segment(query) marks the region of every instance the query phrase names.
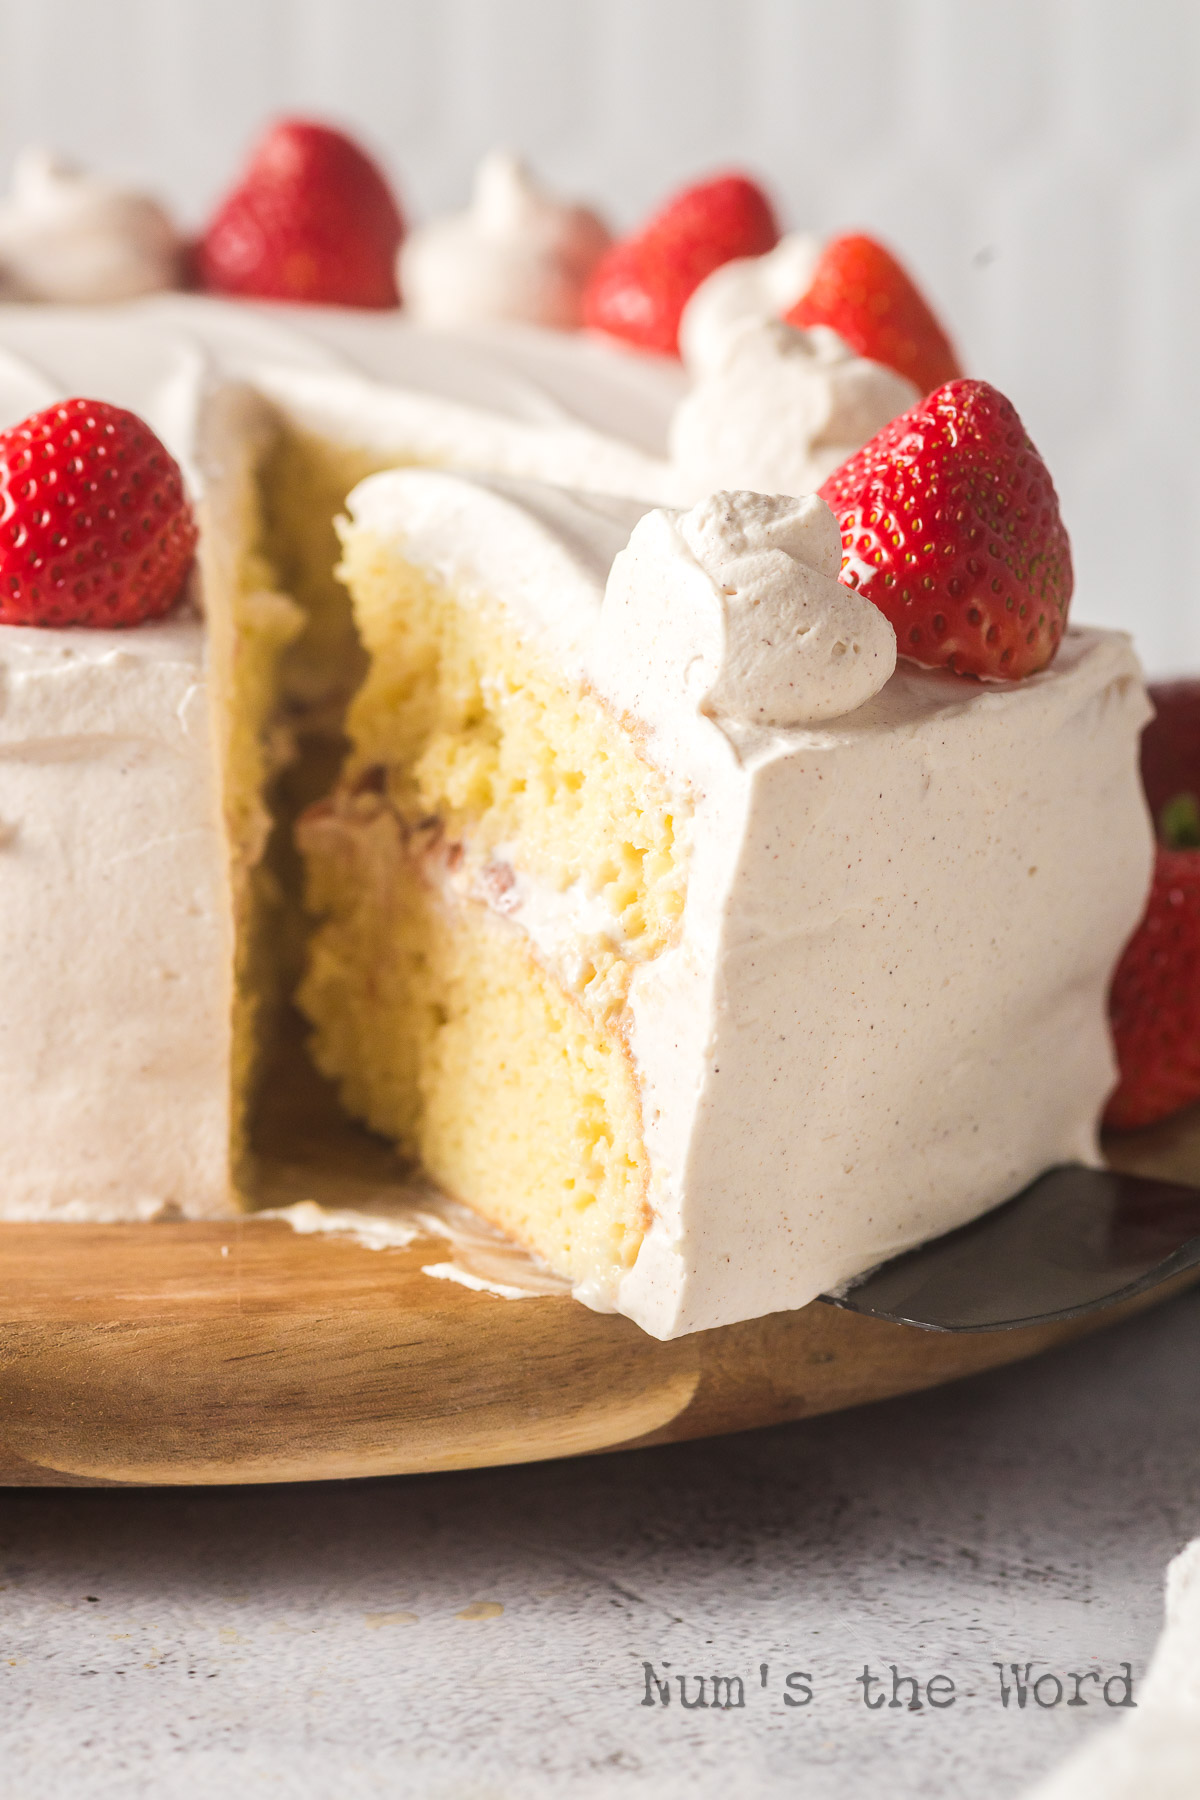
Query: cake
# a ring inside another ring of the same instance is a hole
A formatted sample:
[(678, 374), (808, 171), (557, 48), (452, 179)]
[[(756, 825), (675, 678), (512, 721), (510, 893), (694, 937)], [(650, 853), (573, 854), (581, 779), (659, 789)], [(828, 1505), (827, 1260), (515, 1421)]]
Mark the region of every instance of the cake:
[(1095, 1121), (1114, 1074), (1103, 1009), (1108, 976), (1146, 893), (1149, 845), (1134, 749), (1147, 710), (1134, 656), (1120, 634), (1072, 630), (1051, 668), (1004, 690), (895, 662), (895, 636), (880, 611), (837, 582), (842, 544), (823, 501), (720, 494), (683, 513), (498, 480), (416, 470), (374, 476), (351, 496), (343, 565), (371, 668), (348, 714), (352, 749), (338, 792), (308, 812), (300, 829), (318, 927), (302, 992), (319, 1065), (339, 1082), (348, 1109), (422, 1160), (437, 1180), (569, 1276), (592, 1304), (618, 1308), (660, 1338), (802, 1304), (911, 1244), (972, 1218), (1056, 1162), (1096, 1159)]
[[(1104, 990), (1146, 892), (1150, 838), (1135, 772), (1145, 693), (1126, 639), (1072, 628), (1053, 593), (1007, 680), (987, 600), (952, 629), (891, 575), (837, 483), (923, 392), (896, 364), (947, 342), (896, 278), (906, 338), (890, 367), (872, 354), (880, 318), (779, 320), (787, 284), (843, 253), (777, 237), (768, 203), (741, 177), (703, 183), (583, 273), (603, 234), (493, 161), (471, 217), (400, 252), (436, 316), (448, 257), (494, 276), (494, 312), (559, 307), (555, 321), (417, 324), (385, 309), (401, 216), (336, 133), (292, 123), (267, 145), (200, 245), (205, 279), (254, 293), (285, 292), (299, 218), (263, 180), (366, 192), (380, 230), (347, 265), (323, 213), (304, 279), (352, 280), (364, 311), (164, 293), (101, 307), (65, 305), (58, 224), (24, 216), (56, 199), (113, 295), (150, 285), (181, 248), (122, 192), (45, 164), (0, 216), (0, 276), (58, 304), (0, 306), (0, 428), (79, 393), (145, 418), (182, 465), (200, 530), (196, 573), (165, 616), (123, 631), (0, 625), (0, 948), (14, 998), (0, 1032), (0, 1218), (217, 1217), (252, 1203), (255, 1101), (294, 990), (311, 1026), (311, 1053), (352, 1114), (571, 1281), (576, 1295), (663, 1338), (805, 1303), (900, 1249), (976, 1216), (1056, 1160), (1096, 1158), (1096, 1119), (1114, 1076)], [(634, 340), (688, 345), (693, 368), (610, 341), (635, 316)], [(604, 320), (610, 338), (565, 330), (567, 275), (582, 314)], [(1038, 552), (1040, 592), (1058, 578)]]

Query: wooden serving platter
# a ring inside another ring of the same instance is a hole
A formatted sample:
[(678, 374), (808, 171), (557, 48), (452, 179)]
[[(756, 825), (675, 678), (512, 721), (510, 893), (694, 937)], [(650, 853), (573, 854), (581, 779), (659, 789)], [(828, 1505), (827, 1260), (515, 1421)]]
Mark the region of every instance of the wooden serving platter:
[[(298, 1235), (288, 1223), (251, 1214), (230, 1222), (125, 1225), (9, 1224), (0, 1227), (0, 1485), (90, 1485), (278, 1482), (438, 1470), (535, 1460), (658, 1443), (795, 1419), (933, 1385), (1025, 1357), (1155, 1302), (1165, 1290), (1087, 1320), (1014, 1332), (941, 1335), (875, 1321), (822, 1304), (661, 1344), (621, 1317), (596, 1315), (563, 1294), (505, 1300), (422, 1272), (446, 1257), (446, 1242), (422, 1235), (400, 1249), (373, 1250), (339, 1237)], [(327, 1097), (301, 1079), (267, 1128), (260, 1198), (275, 1206), (306, 1198), (339, 1208), (379, 1208), (400, 1185), (387, 1148), (337, 1123)], [(1153, 1173), (1200, 1180), (1200, 1115), (1123, 1142), (1114, 1160)]]

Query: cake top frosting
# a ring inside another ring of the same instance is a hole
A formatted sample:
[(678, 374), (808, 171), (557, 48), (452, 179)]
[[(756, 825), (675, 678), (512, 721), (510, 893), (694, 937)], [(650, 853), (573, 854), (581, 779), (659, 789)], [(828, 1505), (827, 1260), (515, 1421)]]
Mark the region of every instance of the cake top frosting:
[[(583, 300), (613, 252), (605, 226), (592, 210), (549, 193), (508, 151), (492, 151), (479, 166), (471, 207), (412, 232), (401, 250), (408, 309), (319, 303), (325, 287), (247, 286), (248, 294), (288, 293), (305, 307), (154, 291), (180, 285), (185, 245), (161, 205), (139, 190), (30, 149), (16, 163), (11, 197), (0, 203), (0, 299), (55, 301), (55, 306), (0, 310), (0, 425), (62, 394), (94, 394), (152, 418), (164, 383), (196, 387), (243, 379), (304, 428), (380, 458), (499, 469), (514, 475), (684, 505), (718, 489), (807, 493), (916, 396), (903, 379), (850, 352), (833, 332), (790, 332), (779, 319), (819, 262), (814, 240), (793, 233), (764, 254), (745, 255), (746, 246), (770, 246), (776, 231), (768, 199), (753, 182), (735, 172), (683, 190), (621, 252), (650, 260), (637, 279), (669, 266), (672, 307), (678, 309), (707, 269), (687, 305), (680, 339), (694, 386), (674, 355), (630, 354), (612, 317), (601, 334), (581, 332)], [(237, 264), (239, 233), (278, 228), (269, 262), (319, 251), (345, 274), (338, 247), (321, 222), (331, 210), (357, 218), (355, 195), (373, 194), (397, 235), (400, 219), (381, 172), (350, 138), (313, 120), (277, 121), (202, 238), (196, 278), (207, 281), (217, 239)], [(344, 300), (358, 289), (338, 276), (328, 292)], [(131, 297), (148, 311), (120, 312), (111, 302)]]
[(127, 408), (149, 421), (196, 483), (194, 449), (200, 414), (222, 388), (244, 384), (301, 427), (393, 460), (491, 467), (595, 489), (673, 499), (677, 488), (665, 454), (669, 419), (687, 384), (678, 365), (577, 336), (492, 324), (458, 332), (434, 332), (412, 324), (402, 314), (358, 313), (345, 309), (240, 304), (203, 295), (161, 294), (113, 307), (0, 305), (0, 429), (68, 395), (90, 395)]
[(347, 504), (357, 527), (399, 547), (406, 556), (456, 590), (499, 602), (550, 646), (566, 668), (614, 697), (632, 695), (630, 670), (638, 669), (645, 693), (628, 708), (647, 722), (697, 714), (752, 727), (790, 728), (825, 722), (853, 712), (882, 688), (897, 664), (895, 632), (879, 610), (839, 582), (840, 534), (831, 510), (820, 499), (719, 492), (685, 512), (650, 508), (643, 502), (575, 493), (541, 484), (409, 469), (372, 476), (355, 489)]

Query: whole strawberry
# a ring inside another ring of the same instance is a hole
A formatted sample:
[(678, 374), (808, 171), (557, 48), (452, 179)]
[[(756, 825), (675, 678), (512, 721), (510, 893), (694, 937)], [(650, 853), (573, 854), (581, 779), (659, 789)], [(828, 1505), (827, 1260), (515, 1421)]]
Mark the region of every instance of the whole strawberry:
[(926, 393), (962, 375), (956, 354), (943, 328), (908, 274), (886, 248), (866, 235), (851, 234), (830, 241), (817, 263), (809, 289), (785, 316), (785, 322), (803, 328), (819, 324), (833, 328), (859, 355), (894, 369)]
[[(1110, 995), (1110, 1019), (1121, 1078), (1105, 1110), (1105, 1124), (1120, 1130), (1150, 1124), (1200, 1099), (1200, 849), (1159, 846), (1148, 909), (1118, 964)], [(1200, 827), (1193, 800), (1192, 816)]]
[(1065, 630), (1073, 580), (1069, 542), (1050, 475), (1010, 402), (987, 382), (961, 378), (944, 386), (893, 421), (827, 479), (819, 491), (842, 524), (843, 564), (840, 579), (879, 606), (896, 629), (899, 652), (926, 667), (944, 667), (963, 675), (1015, 680), (1049, 664)]
[(1145, 915), (1119, 963), (1110, 994), (1110, 1016), (1121, 1079), (1106, 1108), (1105, 1123), (1119, 1130), (1148, 1124), (1200, 1099), (1200, 802), (1200, 680), (1184, 680), (1150, 687), (1156, 713), (1141, 735), (1142, 780), (1160, 838), (1154, 880)]
[(1148, 803), (1155, 818), (1159, 820), (1166, 804), (1179, 795), (1200, 795), (1200, 679), (1183, 679), (1171, 682), (1151, 685), (1149, 691), (1156, 712), (1143, 732), (1141, 742), (1141, 773)]
[(257, 146), (242, 179), (217, 210), (198, 245), (197, 258), (200, 284), (208, 290), (234, 296), (370, 308), (389, 308), (399, 304), (394, 262), (405, 228), (395, 200), (380, 169), (347, 135), (305, 119), (286, 119), (276, 124)]
[(677, 356), (679, 323), (685, 304), (700, 283), (718, 267), (735, 258), (760, 256), (774, 247), (779, 235), (771, 204), (759, 187), (742, 175), (730, 174), (693, 186), (675, 195), (637, 234), (614, 245), (598, 263), (583, 297), (584, 324), (648, 351)]
[(177, 463), (149, 427), (136, 415), (103, 402), (74, 397), (37, 413), (0, 434), (0, 625), (125, 627), (165, 614), (177, 597), (196, 548), (197, 530)]

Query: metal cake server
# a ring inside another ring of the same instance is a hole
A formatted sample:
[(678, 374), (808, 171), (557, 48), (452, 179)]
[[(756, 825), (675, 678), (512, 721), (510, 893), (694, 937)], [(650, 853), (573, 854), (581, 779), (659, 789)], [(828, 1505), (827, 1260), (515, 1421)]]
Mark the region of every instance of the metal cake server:
[(942, 1332), (1014, 1329), (1077, 1317), (1132, 1297), (1200, 1265), (1200, 1189), (1141, 1175), (1069, 1164), (1049, 1170), (1014, 1198), (975, 1221), (887, 1262), (842, 1294), (822, 1296), (828, 1302), (870, 1316)]

